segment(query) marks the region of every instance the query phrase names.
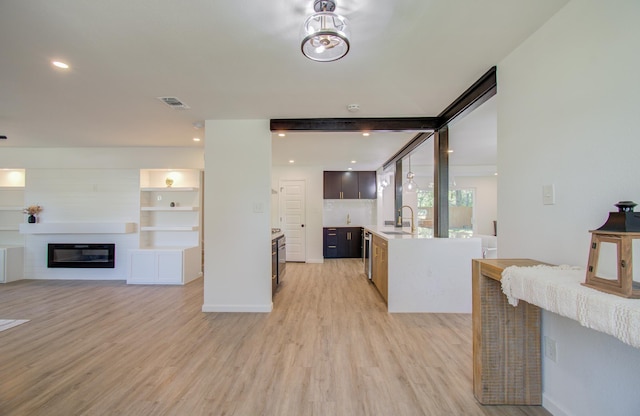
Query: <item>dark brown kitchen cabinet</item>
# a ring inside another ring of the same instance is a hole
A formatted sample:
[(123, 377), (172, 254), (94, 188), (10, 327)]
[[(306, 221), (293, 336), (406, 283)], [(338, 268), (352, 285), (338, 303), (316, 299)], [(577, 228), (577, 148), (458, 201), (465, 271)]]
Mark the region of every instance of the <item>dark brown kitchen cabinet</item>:
[(376, 175), (375, 171), (324, 171), (324, 199), (375, 199), (377, 195), (376, 192)]
[(376, 199), (377, 195), (376, 172), (374, 171), (358, 171), (358, 177), (359, 199)]
[(362, 256), (362, 229), (359, 227), (337, 227), (333, 228), (323, 228), (323, 256), (326, 258), (358, 258)]

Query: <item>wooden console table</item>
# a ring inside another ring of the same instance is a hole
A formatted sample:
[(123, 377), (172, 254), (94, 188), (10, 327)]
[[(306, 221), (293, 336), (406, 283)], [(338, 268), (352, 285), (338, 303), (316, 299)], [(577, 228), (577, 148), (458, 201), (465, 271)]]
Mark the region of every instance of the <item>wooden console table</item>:
[(479, 402), (486, 405), (542, 405), (541, 371), (540, 308), (523, 301), (516, 307), (511, 306), (502, 292), (500, 283), (502, 271), (508, 266), (533, 266), (545, 263), (527, 259), (476, 259), (472, 263), (473, 363), (473, 383), (474, 395)]

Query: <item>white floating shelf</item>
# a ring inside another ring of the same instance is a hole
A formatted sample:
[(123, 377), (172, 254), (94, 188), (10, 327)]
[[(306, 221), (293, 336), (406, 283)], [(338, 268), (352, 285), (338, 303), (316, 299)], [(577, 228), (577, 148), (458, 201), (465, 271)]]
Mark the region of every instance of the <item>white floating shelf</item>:
[(198, 230), (199, 226), (143, 226), (139, 229), (142, 231), (194, 231)]
[(200, 189), (197, 187), (144, 187), (140, 189), (141, 191), (152, 192), (178, 192), (193, 191), (197, 191)]
[(36, 224), (24, 223), (19, 225), (19, 230), (21, 234), (117, 234), (134, 233), (136, 229), (136, 223), (129, 222), (125, 223), (89, 222), (62, 222), (58, 223), (34, 223)]
[(141, 211), (168, 211), (166, 212), (175, 211), (198, 211), (199, 207), (186, 206), (170, 207), (153, 206), (149, 206), (147, 207), (141, 207)]

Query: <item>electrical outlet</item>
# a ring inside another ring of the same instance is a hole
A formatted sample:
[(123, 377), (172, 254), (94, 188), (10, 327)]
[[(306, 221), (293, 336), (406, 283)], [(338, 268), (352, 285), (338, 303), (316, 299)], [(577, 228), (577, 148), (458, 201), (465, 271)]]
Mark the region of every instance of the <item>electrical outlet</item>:
[(552, 361), (555, 362), (557, 361), (557, 350), (556, 341), (553, 339), (546, 336), (544, 338), (544, 353), (545, 357), (546, 357)]

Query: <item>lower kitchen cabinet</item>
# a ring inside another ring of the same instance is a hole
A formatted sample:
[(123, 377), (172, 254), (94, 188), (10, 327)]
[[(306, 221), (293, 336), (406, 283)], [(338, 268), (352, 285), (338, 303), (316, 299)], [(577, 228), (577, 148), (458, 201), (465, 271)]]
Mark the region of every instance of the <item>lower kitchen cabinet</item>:
[(337, 227), (333, 228), (323, 228), (323, 256), (326, 258), (358, 258), (362, 256), (362, 228), (358, 227)]
[(388, 303), (388, 245), (387, 241), (373, 234), (372, 239), (372, 268), (371, 275), (372, 281), (382, 296), (386, 303)]
[(186, 248), (161, 248), (141, 249), (131, 250), (130, 259), (130, 272), (127, 283), (134, 284), (184, 284), (201, 276), (199, 265), (199, 247), (190, 247)]

